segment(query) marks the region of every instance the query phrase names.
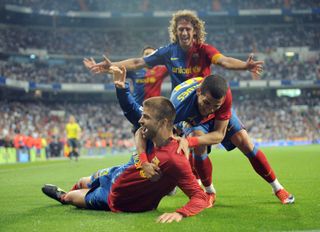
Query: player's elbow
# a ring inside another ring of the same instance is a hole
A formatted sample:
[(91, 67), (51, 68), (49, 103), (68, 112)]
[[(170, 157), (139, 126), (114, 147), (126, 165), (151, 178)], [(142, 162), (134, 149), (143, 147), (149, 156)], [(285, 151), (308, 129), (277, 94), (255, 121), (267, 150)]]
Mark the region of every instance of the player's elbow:
[(141, 57), (142, 58), (137, 58), (133, 60), (134, 66), (135, 69), (139, 69), (145, 67), (146, 65), (146, 64), (143, 58)]

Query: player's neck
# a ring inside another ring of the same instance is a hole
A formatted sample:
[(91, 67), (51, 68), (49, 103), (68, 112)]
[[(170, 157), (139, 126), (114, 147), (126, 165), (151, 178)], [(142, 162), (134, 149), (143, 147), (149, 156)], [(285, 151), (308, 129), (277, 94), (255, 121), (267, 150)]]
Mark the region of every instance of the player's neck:
[(192, 49), (194, 42), (194, 41), (189, 45), (183, 46), (180, 44), (179, 44), (183, 51), (186, 52), (187, 52)]
[(157, 136), (152, 139), (153, 143), (154, 143), (155, 147), (160, 147), (164, 146), (170, 142), (170, 140), (173, 136), (172, 129), (171, 131), (169, 130), (160, 130), (159, 132), (158, 130)]
[(188, 52), (192, 47), (192, 45), (190, 46), (181, 46), (180, 44), (180, 46), (184, 52)]

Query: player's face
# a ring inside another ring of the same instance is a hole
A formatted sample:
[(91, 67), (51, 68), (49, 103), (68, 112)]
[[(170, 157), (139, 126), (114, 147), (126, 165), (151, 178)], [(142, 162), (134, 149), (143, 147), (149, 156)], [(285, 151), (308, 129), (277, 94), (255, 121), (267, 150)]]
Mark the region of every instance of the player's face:
[(213, 98), (209, 92), (207, 92), (204, 94), (201, 93), (200, 89), (197, 90), (198, 102), (198, 107), (200, 114), (204, 117), (206, 117), (211, 114), (218, 110), (222, 105), (224, 103), (225, 97), (220, 98), (222, 99), (217, 99)]
[(70, 116), (69, 118), (69, 122), (72, 123), (76, 122), (75, 121), (75, 120), (74, 116)]
[(195, 31), (193, 26), (191, 22), (185, 21), (187, 20), (181, 19), (183, 20), (179, 20), (177, 24), (177, 35), (179, 44), (184, 50), (188, 49), (192, 47), (193, 39), (196, 32)]
[(148, 48), (143, 51), (143, 55), (144, 57), (148, 56), (154, 52), (155, 50), (151, 48)]
[(142, 115), (139, 121), (140, 124), (142, 129), (142, 134), (145, 139), (153, 139), (156, 135), (159, 128), (159, 122), (155, 116), (154, 109), (149, 108), (144, 106)]

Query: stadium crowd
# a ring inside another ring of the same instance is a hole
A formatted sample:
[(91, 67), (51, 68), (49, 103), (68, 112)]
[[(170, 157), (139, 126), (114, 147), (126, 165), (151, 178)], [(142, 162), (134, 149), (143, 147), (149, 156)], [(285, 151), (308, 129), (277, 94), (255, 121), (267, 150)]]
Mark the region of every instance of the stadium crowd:
[[(315, 59), (311, 59), (307, 61), (303, 62), (296, 60), (285, 59), (281, 61), (276, 61), (270, 58), (265, 61), (265, 68), (264, 72), (261, 77), (261, 80), (320, 80), (320, 58)], [(242, 72), (238, 71), (238, 72), (226, 70), (217, 66), (213, 71), (220, 74), (228, 79), (228, 81), (233, 81), (250, 80), (252, 79), (251, 75), (246, 72)]]
[(301, 0), (274, 0), (270, 1), (248, 0), (200, 0), (196, 1), (178, 0), (165, 0), (161, 1), (151, 0), (127, 1), (123, 0), (114, 1), (110, 0), (91, 0), (79, 1), (75, 0), (65, 1), (35, 0), (5, 0), (4, 3), (10, 4), (30, 7), (35, 10), (45, 9), (48, 10), (55, 10), (60, 12), (73, 11), (108, 11), (129, 13), (155, 11), (166, 11), (170, 10), (173, 11), (186, 8), (193, 9), (199, 11), (216, 11), (242, 9), (270, 9), (281, 8), (306, 9), (311, 7), (315, 8), (320, 7), (319, 1), (315, 0), (299, 1)]
[[(168, 43), (168, 32), (162, 28), (151, 28), (139, 27), (134, 29), (126, 28), (119, 30), (115, 30), (79, 29), (60, 29), (44, 28), (0, 27), (0, 51), (11, 54), (16, 53), (23, 54), (28, 49), (43, 49), (49, 54), (73, 55), (82, 56), (100, 56), (103, 54), (114, 56), (135, 56), (140, 53), (140, 50), (147, 44), (157, 47), (162, 46)], [(247, 53), (254, 52), (269, 53), (276, 50), (279, 47), (299, 47), (306, 46), (313, 50), (318, 50), (320, 47), (318, 40), (320, 36), (320, 27), (311, 25), (299, 26), (294, 25), (290, 26), (271, 26), (251, 25), (236, 27), (232, 26), (224, 27), (207, 27), (207, 43), (212, 44), (224, 53)], [(130, 40), (127, 38), (135, 38)], [(117, 40), (117, 43), (112, 42)]]
[[(117, 149), (132, 147), (131, 125), (122, 117), (122, 113), (118, 105), (114, 103), (98, 104), (45, 104), (43, 103), (1, 102), (0, 111), (1, 145), (12, 144), (17, 148), (27, 145), (26, 138), (31, 137), (35, 139), (40, 137), (46, 141), (43, 146), (48, 146), (58, 138), (61, 144), (66, 144), (65, 127), (68, 115), (74, 115), (79, 124), (82, 129), (82, 134), (80, 139), (82, 146), (86, 148), (97, 147), (114, 147)], [(14, 142), (16, 137), (24, 136), (20, 142)], [(28, 146), (34, 146), (31, 142)]]
[[(136, 56), (140, 54), (140, 49), (147, 44), (157, 47), (168, 44), (168, 32), (162, 28), (144, 27), (102, 30), (97, 28), (47, 28), (0, 25), (0, 51), (4, 56), (21, 57), (31, 53), (34, 48), (36, 53), (40, 52), (42, 56), (35, 55), (29, 59), (24, 56), (24, 62), (11, 59), (0, 61), (0, 76), (15, 80), (32, 81), (42, 83), (110, 83), (110, 78), (106, 75), (94, 76), (85, 69), (79, 58), (92, 56), (99, 57), (103, 54), (110, 56)], [(62, 145), (66, 142), (63, 133), (67, 114), (74, 114), (82, 129), (81, 144), (85, 147), (109, 146), (119, 148), (132, 146), (130, 126), (125, 119), (116, 103), (100, 104), (58, 104), (50, 105), (39, 103), (14, 103), (2, 102), (0, 108), (0, 132), (2, 144), (12, 144), (16, 146), (14, 137), (18, 134), (47, 140), (44, 147), (58, 139)], [(236, 109), (254, 138), (266, 141), (297, 138), (313, 140), (319, 137), (319, 118), (320, 111), (316, 104), (318, 99), (294, 99), (282, 98), (277, 100), (263, 99), (257, 103), (256, 99), (246, 99), (234, 105)], [(223, 53), (227, 55), (231, 53), (244, 54), (252, 52), (271, 53), (280, 47), (298, 47), (307, 46), (312, 50), (319, 50), (320, 28), (316, 25), (291, 25), (250, 25), (250, 29), (244, 25), (237, 26), (231, 25), (225, 27), (207, 25), (207, 42), (214, 45)], [(154, 0), (130, 1), (90, 0), (84, 1), (6, 0), (1, 3), (15, 4), (32, 7), (37, 10), (42, 9), (52, 9), (61, 11), (76, 10), (136, 12), (162, 10), (175, 10), (183, 8), (190, 8), (203, 11), (234, 9), (291, 8), (297, 8), (320, 7), (320, 2), (315, 0), (301, 1), (277, 0), (269, 1), (247, 0), (243, 1), (237, 0), (163, 1), (159, 2)], [(276, 61), (270, 58), (266, 61), (262, 80), (320, 80), (320, 57), (302, 62), (295, 58)], [(221, 74), (231, 81), (247, 80), (252, 78), (248, 72), (227, 71), (215, 66), (212, 71)], [(52, 62), (50, 55), (55, 55), (61, 59)], [(63, 112), (63, 115), (55, 115), (54, 111)], [(284, 121), (290, 117), (294, 119), (288, 122)], [(247, 114), (247, 112), (256, 112), (256, 114)]]
[[(14, 62), (0, 61), (0, 76), (14, 80), (31, 81), (39, 83), (101, 83), (105, 84), (110, 83), (110, 77), (107, 75), (94, 75), (84, 68), (80, 61), (77, 63), (73, 63), (50, 65), (46, 63), (40, 62), (20, 63)], [(320, 58), (304, 62), (293, 60), (284, 60), (276, 63), (273, 59), (267, 59), (265, 62), (265, 70), (262, 76), (261, 80), (320, 80)], [(227, 78), (230, 81), (250, 80), (251, 76), (249, 72), (240, 72), (230, 71), (223, 69), (218, 66), (215, 66), (212, 71), (220, 74)]]
[[(33, 60), (29, 59), (29, 63), (0, 60), (0, 75), (6, 78), (45, 83), (109, 83), (108, 75), (93, 76), (82, 66), (80, 58), (94, 56), (99, 57), (103, 54), (114, 56), (134, 57), (140, 54), (140, 50), (146, 43), (157, 47), (167, 43), (168, 36), (166, 31), (155, 28), (146, 28), (142, 27), (135, 30), (118, 30), (100, 31), (96, 29), (90, 29), (91, 33), (82, 29), (65, 29), (49, 30), (49, 28), (26, 28), (1, 26), (0, 31), (0, 51), (5, 54), (21, 56), (32, 53), (32, 49), (42, 49), (46, 51), (42, 57), (35, 56)], [(251, 26), (250, 31), (246, 26), (222, 28), (217, 29), (208, 27), (207, 42), (216, 46), (223, 53), (227, 54), (232, 53), (247, 54), (251, 52), (260, 52), (268, 54), (280, 47), (299, 46), (307, 46), (311, 49), (320, 49), (318, 41), (320, 34), (319, 27), (309, 25), (304, 27), (283, 27), (279, 26), (269, 27)], [(265, 61), (265, 71), (262, 78), (266, 80), (320, 80), (320, 63), (319, 58), (301, 62), (295, 59), (276, 62), (270, 58)], [(218, 68), (215, 72), (220, 73), (234, 81), (245, 80), (252, 78), (245, 72), (230, 72)], [(58, 55), (59, 62), (53, 62), (46, 60), (53, 54)], [(64, 58), (74, 58), (78, 58), (77, 64), (74, 60), (66, 62)], [(130, 41), (126, 38), (135, 38)]]
[(236, 106), (236, 111), (248, 130), (249, 134), (254, 138), (258, 140), (272, 141), (277, 140), (302, 140), (306, 138), (312, 141), (319, 139), (320, 131), (320, 117), (319, 98), (306, 98), (302, 97), (296, 98), (291, 98), (283, 97), (275, 99), (264, 99), (259, 100), (251, 98), (247, 99), (240, 99), (234, 98)]
[[(74, 114), (82, 130), (81, 140), (82, 147), (86, 148), (88, 154), (94, 153), (93, 148), (104, 148), (109, 147), (115, 150), (127, 149), (133, 146), (131, 126), (123, 116), (118, 104), (110, 102), (103, 104), (91, 103), (81, 104), (55, 104), (10, 102), (1, 102), (0, 107), (0, 125), (1, 145), (13, 146), (21, 146), (15, 142), (15, 137), (21, 135), (36, 139), (40, 137), (46, 141), (42, 147), (49, 146), (58, 139), (62, 145), (66, 143), (65, 134), (64, 135), (67, 114)], [(320, 109), (318, 105), (320, 98), (291, 98), (261, 99), (258, 101), (249, 95), (239, 98), (234, 95), (235, 108), (239, 117), (241, 118), (252, 137), (258, 141), (293, 140), (309, 140), (313, 141), (319, 138), (320, 132)]]
[(10, 62), (0, 61), (0, 76), (7, 78), (14, 79), (12, 80), (28, 81), (40, 83), (101, 83), (105, 84), (110, 82), (110, 78), (106, 75), (97, 75), (93, 76), (87, 69), (85, 69), (81, 62), (77, 63), (71, 63), (50, 65), (45, 62), (32, 62), (28, 63)]

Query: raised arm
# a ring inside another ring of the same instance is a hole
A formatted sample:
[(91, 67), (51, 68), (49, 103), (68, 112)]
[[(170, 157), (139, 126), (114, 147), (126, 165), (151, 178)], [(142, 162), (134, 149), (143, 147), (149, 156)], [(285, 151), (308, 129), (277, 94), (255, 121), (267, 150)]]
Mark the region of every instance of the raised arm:
[(142, 113), (142, 106), (137, 103), (133, 97), (130, 91), (129, 85), (126, 81), (126, 71), (125, 67), (110, 66), (109, 70), (113, 73), (113, 81), (115, 85), (116, 89), (116, 95), (121, 108), (126, 118), (133, 124), (135, 128), (139, 128), (140, 126), (138, 122), (141, 117)]
[(128, 70), (135, 70), (140, 69), (147, 66), (146, 65), (146, 64), (143, 58), (144, 57), (138, 58), (133, 58), (117, 62), (112, 62), (105, 56), (104, 55), (104, 60), (97, 64), (93, 58), (87, 59), (89, 58), (84, 58), (83, 62), (86, 68), (88, 68), (91, 72), (95, 74), (108, 73), (112, 72), (109, 68), (113, 66), (120, 67), (124, 67)]
[(262, 73), (263, 71), (263, 67), (264, 61), (254, 61), (253, 56), (255, 55), (251, 54), (250, 54), (246, 62), (242, 61), (238, 59), (221, 55), (219, 59), (218, 59), (216, 63), (221, 66), (227, 69), (238, 70), (247, 70), (253, 73), (254, 79), (258, 79)]

